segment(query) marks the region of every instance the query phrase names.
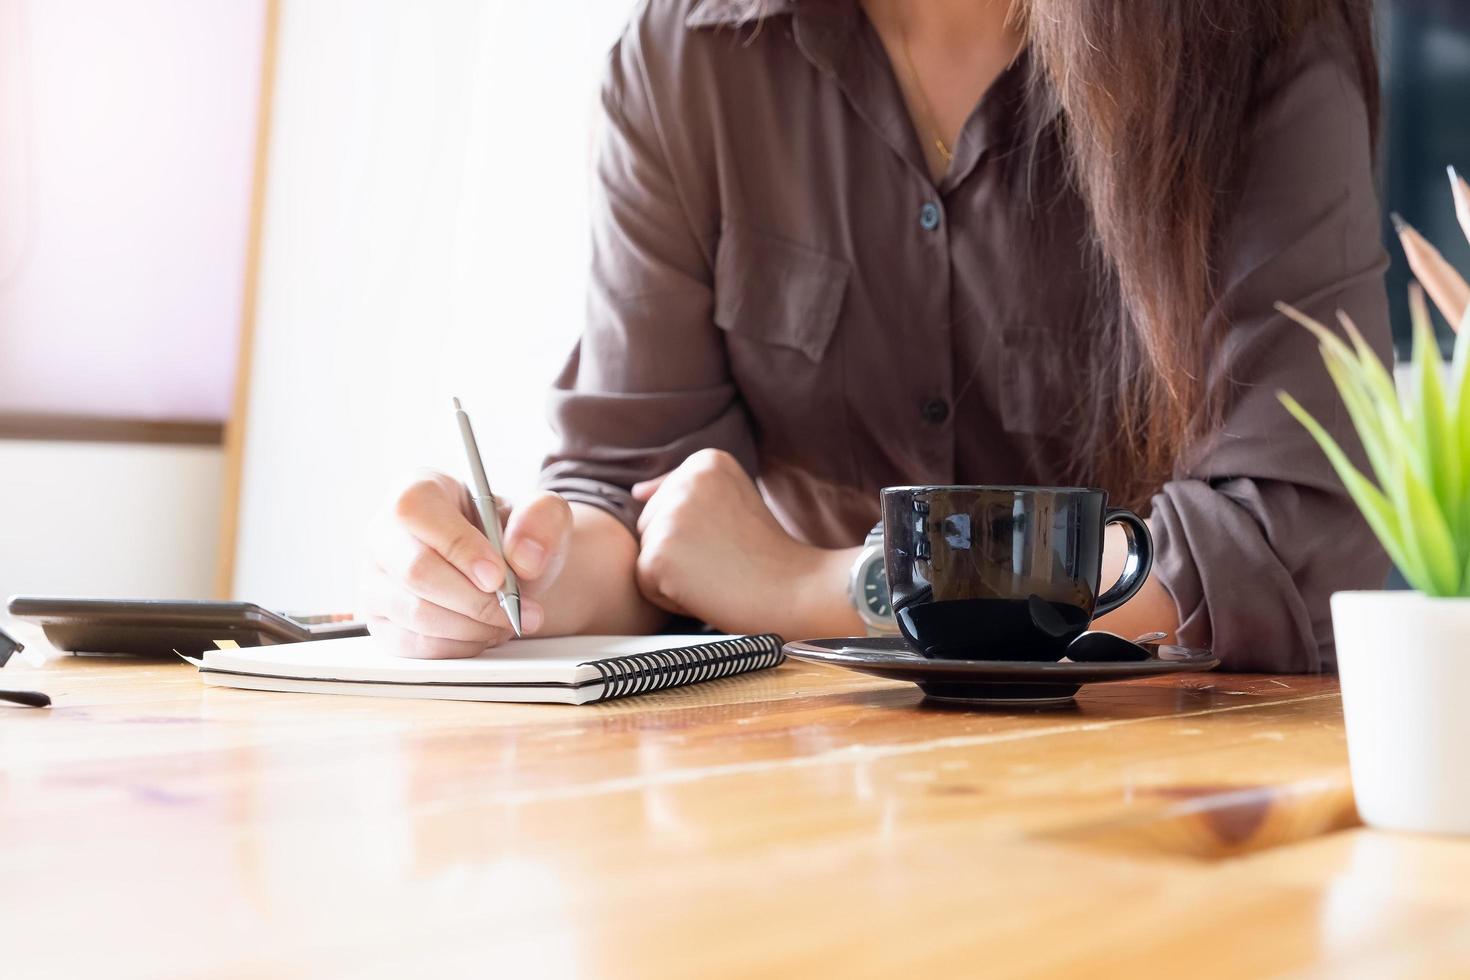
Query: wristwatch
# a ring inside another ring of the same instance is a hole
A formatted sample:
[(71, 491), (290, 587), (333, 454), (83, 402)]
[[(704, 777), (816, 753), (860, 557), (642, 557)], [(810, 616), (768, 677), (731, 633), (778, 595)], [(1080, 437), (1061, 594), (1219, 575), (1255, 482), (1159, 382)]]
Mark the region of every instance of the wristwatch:
[(866, 628), (868, 636), (897, 635), (898, 628), (893, 614), (884, 560), (882, 525), (880, 523), (871, 530), (866, 537), (863, 548), (852, 566), (849, 586), (850, 598)]

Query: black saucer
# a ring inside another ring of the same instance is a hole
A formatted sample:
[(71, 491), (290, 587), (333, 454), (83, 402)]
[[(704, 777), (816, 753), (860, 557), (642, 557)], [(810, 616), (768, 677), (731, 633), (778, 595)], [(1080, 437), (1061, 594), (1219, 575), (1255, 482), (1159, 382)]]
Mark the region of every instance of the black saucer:
[(991, 661), (929, 659), (912, 651), (901, 637), (819, 639), (786, 643), (783, 651), (793, 659), (842, 667), (882, 677), (916, 683), (929, 698), (975, 705), (1030, 706), (1069, 703), (1083, 684), (1096, 683), (1212, 669), (1220, 662), (1210, 651), (1169, 645), (1148, 646), (1149, 658), (1140, 660), (1077, 663), (1066, 659), (1058, 662)]

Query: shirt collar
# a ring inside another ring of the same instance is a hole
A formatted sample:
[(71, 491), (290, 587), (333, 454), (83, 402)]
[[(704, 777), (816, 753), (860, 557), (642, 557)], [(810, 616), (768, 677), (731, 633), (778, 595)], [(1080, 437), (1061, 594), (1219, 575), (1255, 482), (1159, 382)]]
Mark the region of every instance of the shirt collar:
[(861, 15), (859, 0), (698, 0), (685, 19), (685, 27), (693, 29), (756, 25), (755, 30), (766, 20), (788, 15), (791, 19), (793, 36), (804, 56), (822, 73), (831, 76), (836, 74)]
[[(698, 0), (685, 19), (687, 29), (752, 26), (776, 17), (791, 16), (796, 45), (817, 69), (840, 82), (853, 104), (899, 153), (928, 175), (899, 89), (888, 73), (876, 70), (885, 58), (874, 35), (870, 52), (862, 42), (861, 11), (858, 0)], [(985, 151), (1018, 133), (1019, 114), (1032, 97), (1026, 90), (1030, 56), (1024, 51), (998, 79), (964, 129), (955, 148), (956, 159), (940, 188), (944, 190), (962, 181)], [(1054, 105), (1042, 118), (1043, 122), (1056, 114)]]
[(737, 26), (776, 16), (793, 13), (797, 5), (797, 0), (698, 0), (685, 18), (685, 26), (689, 28), (702, 28), (724, 26)]

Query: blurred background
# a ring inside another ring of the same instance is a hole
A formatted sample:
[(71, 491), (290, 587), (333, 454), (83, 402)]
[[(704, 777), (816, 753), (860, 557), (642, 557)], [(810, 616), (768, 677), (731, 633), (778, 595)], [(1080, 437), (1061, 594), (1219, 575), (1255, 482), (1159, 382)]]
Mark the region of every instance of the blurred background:
[[(417, 465), (462, 469), (448, 399), (458, 394), (473, 414), (497, 491), (514, 498), (530, 489), (547, 442), (545, 392), (579, 330), (586, 249), (587, 159), (597, 76), (631, 0), (568, 0), (555, 4), (446, 0), (409, 4), (388, 0), (0, 0), (0, 598), (16, 592), (191, 597), (230, 595), (285, 609), (322, 611), (350, 609), (361, 528), (394, 479)], [(1400, 0), (1379, 4), (1387, 103), (1381, 168), (1385, 205), (1401, 212), (1465, 270), (1470, 258), (1450, 211), (1446, 163), (1470, 172), (1470, 4), (1462, 0)], [(1401, 345), (1407, 272), (1396, 244), (1384, 235), (1394, 262), (1389, 283)]]
[[(1463, 175), (1470, 175), (1470, 60), (1470, 0), (1379, 0), (1379, 46), (1384, 75), (1385, 112), (1379, 182), (1385, 213), (1397, 211), (1435, 243), (1459, 269), (1470, 275), (1470, 248), (1455, 220), (1445, 168), (1454, 164)], [(1386, 221), (1385, 244), (1394, 260), (1387, 282), (1398, 356), (1407, 358), (1409, 345), (1407, 294), (1411, 275)], [(1452, 333), (1442, 319), (1438, 324), (1442, 345), (1448, 353)]]
[(497, 492), (514, 497), (530, 489), (548, 442), (545, 391), (578, 333), (588, 232), (585, 215), (591, 114), (602, 63), (632, 0), (570, 0), (555, 4), (473, 0), (129, 0), (0, 0), (0, 598), (16, 592), (197, 597), (226, 592), (285, 609), (349, 609), (361, 528), (397, 476), (417, 466), (463, 469), (449, 398), (458, 394), (474, 416)]

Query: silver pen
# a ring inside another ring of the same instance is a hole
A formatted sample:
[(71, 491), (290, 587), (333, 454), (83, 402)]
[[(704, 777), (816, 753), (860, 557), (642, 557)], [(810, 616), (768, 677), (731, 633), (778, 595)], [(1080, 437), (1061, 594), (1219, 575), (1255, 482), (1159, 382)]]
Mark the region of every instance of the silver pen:
[(456, 397), (453, 402), (462, 439), (468, 459), (473, 485), (471, 495), (484, 526), (484, 530), (504, 568), (504, 581), (497, 593), (498, 602), (505, 613), (517, 638), (522, 636), (521, 622), (520, 589), (517, 576), (505, 557), (495, 497), (492, 493), (469, 418)]

